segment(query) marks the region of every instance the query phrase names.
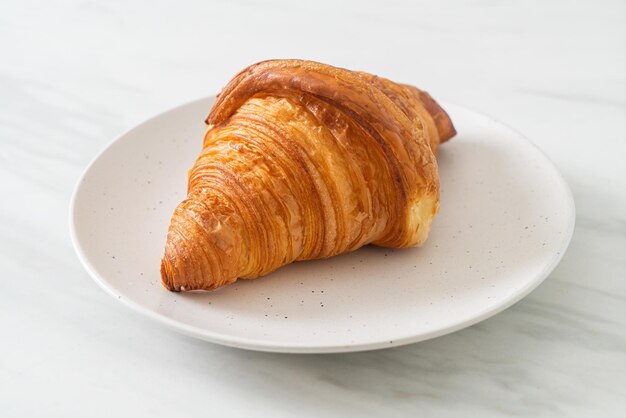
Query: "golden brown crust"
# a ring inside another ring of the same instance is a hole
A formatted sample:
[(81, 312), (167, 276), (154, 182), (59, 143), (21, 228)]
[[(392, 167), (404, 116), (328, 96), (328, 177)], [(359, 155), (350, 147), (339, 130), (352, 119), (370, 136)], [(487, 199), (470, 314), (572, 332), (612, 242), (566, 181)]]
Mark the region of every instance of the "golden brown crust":
[(203, 149), (189, 175), (188, 197), (176, 208), (170, 225), (161, 271), (164, 285), (171, 290), (213, 289), (241, 278), (256, 278), (292, 261), (328, 257), (356, 249), (368, 243), (391, 247), (404, 247), (421, 244), (426, 238), (439, 204), (439, 179), (434, 155), (440, 143), (454, 135), (454, 128), (446, 113), (427, 93), (374, 76), (303, 60), (275, 60), (254, 64), (236, 75), (220, 94), (207, 119), (208, 126)]

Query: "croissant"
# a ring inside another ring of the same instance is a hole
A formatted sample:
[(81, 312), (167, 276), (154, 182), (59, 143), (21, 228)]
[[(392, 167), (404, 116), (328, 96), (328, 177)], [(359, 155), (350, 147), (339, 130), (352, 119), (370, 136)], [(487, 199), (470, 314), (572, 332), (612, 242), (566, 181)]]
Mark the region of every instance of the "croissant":
[(324, 258), (355, 250), (366, 244), (397, 248), (419, 245), (425, 241), (439, 206), (439, 178), (435, 154), (440, 144), (456, 134), (447, 113), (426, 93), (414, 87), (395, 83), (376, 76), (303, 60), (272, 60), (255, 64), (238, 73), (221, 92), (206, 121), (207, 129), (201, 153), (188, 175), (188, 196), (173, 212), (160, 271), (164, 287), (173, 291), (202, 289), (209, 290), (243, 279), (257, 278), (293, 261)]

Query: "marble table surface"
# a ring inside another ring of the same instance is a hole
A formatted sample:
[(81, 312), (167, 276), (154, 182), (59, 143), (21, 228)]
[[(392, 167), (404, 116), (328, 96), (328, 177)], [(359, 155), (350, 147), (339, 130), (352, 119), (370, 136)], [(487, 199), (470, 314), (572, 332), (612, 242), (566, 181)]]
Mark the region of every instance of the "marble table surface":
[[(318, 1), (299, 6), (290, 1), (60, 1), (4, 1), (0, 18), (0, 409), (5, 417), (54, 416), (64, 417), (161, 416), (355, 416), (544, 416), (549, 417), (626, 416), (626, 84), (626, 4), (623, 0), (595, 2), (539, 1), (352, 2)], [(460, 332), (413, 345), (379, 351), (336, 355), (277, 355), (226, 348), (179, 335), (135, 313), (105, 294), (89, 277), (73, 252), (68, 233), (68, 204), (76, 180), (92, 157), (117, 135), (150, 116), (175, 105), (218, 91), (234, 72), (257, 60), (295, 56), (377, 73), (393, 79), (417, 84), (437, 97), (483, 111), (525, 133), (552, 158), (571, 186), (577, 207), (577, 226), (568, 252), (551, 276), (527, 298), (495, 317)]]

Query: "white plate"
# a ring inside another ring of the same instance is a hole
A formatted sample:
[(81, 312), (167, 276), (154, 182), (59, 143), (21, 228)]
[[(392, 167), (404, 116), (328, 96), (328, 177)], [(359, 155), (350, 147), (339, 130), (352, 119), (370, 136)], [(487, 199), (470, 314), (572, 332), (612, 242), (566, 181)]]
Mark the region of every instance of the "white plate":
[(159, 270), (167, 229), (173, 209), (186, 195), (186, 174), (200, 150), (204, 131), (204, 120), (215, 98), (210, 97), (178, 107), (147, 121), (119, 137), (93, 160), (77, 186), (71, 208), (71, 234), (78, 256), (94, 279), (109, 293), (132, 308), (183, 333), (219, 344), (258, 350), (282, 352), (334, 352), (367, 350), (401, 345), (439, 336), (472, 325), (493, 315), (520, 300), (544, 280), (560, 260), (569, 242), (574, 226), (574, 205), (568, 186), (550, 161), (533, 145), (513, 130), (487, 117), (455, 105), (443, 103), (459, 132), (455, 138), (442, 146), (438, 157), (441, 180), (441, 209), (426, 245), (420, 248), (393, 250), (369, 246), (353, 253), (321, 261), (299, 262), (282, 268), (264, 278), (239, 282), (213, 292), (170, 293), (161, 286)]

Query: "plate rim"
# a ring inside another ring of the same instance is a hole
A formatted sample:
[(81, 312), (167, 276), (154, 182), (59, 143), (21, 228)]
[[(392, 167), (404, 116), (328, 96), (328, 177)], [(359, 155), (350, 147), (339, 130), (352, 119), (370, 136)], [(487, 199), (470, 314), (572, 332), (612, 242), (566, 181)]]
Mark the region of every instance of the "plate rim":
[(416, 335), (402, 337), (397, 339), (366, 343), (342, 344), (328, 344), (312, 345), (308, 343), (272, 343), (268, 341), (253, 338), (239, 337), (186, 324), (156, 312), (140, 304), (117, 293), (105, 278), (100, 275), (90, 261), (81, 244), (76, 231), (76, 220), (79, 215), (76, 208), (76, 202), (85, 178), (98, 160), (114, 145), (135, 130), (167, 114), (198, 103), (215, 99), (217, 95), (207, 95), (167, 109), (133, 126), (114, 138), (94, 156), (79, 177), (73, 190), (69, 207), (69, 225), (71, 242), (79, 260), (92, 279), (107, 293), (131, 309), (179, 333), (213, 343), (226, 346), (256, 351), (280, 353), (338, 353), (368, 351), (401, 346), (435, 338), (472, 326), (502, 312), (526, 297), (544, 281), (561, 261), (571, 241), (575, 229), (576, 217), (575, 202), (570, 188), (562, 173), (546, 153), (527, 137), (512, 127), (485, 113), (448, 101), (440, 101), (443, 107), (452, 106), (483, 117), (509, 130), (519, 140), (528, 144), (535, 149), (555, 174), (559, 185), (565, 190), (569, 217), (567, 228), (564, 232), (557, 252), (538, 274), (523, 287), (497, 305), (483, 309), (449, 326)]

